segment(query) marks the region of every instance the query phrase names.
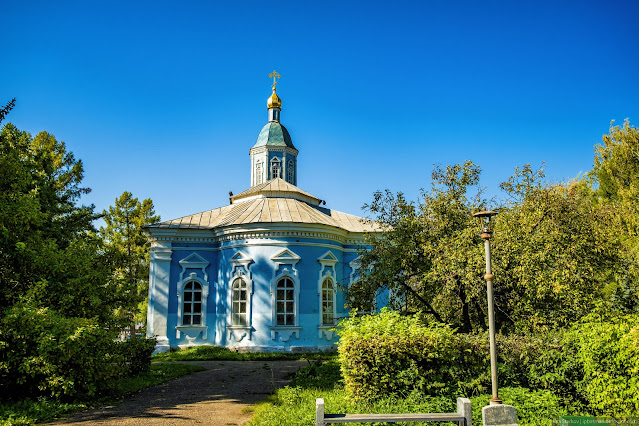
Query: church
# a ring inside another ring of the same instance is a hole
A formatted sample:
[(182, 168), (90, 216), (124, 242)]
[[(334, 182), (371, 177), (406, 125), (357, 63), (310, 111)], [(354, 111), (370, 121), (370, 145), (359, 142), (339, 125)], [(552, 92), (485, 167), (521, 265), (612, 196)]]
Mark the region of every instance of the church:
[(236, 195), (230, 194), (230, 205), (147, 226), (146, 231), (151, 241), (147, 336), (157, 338), (156, 351), (163, 352), (173, 348), (198, 345), (213, 345), (249, 351), (313, 351), (334, 349), (337, 338), (333, 330), (337, 321), (347, 315), (343, 288), (356, 280), (359, 272), (358, 250), (365, 245), (365, 234), (378, 231), (375, 223), (324, 207), (326, 202), (298, 187), (298, 152), (288, 131), (280, 122), (282, 101), (276, 92), (278, 74), (274, 71), (268, 76), (273, 78), (272, 93), (267, 102), (268, 122), (260, 131), (250, 151), (250, 188)]

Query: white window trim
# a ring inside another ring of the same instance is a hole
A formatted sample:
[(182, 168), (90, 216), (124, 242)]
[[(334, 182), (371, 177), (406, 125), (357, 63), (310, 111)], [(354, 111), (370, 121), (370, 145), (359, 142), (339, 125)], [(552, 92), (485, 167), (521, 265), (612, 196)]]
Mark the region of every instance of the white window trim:
[(323, 324), (323, 291), (322, 287), (325, 280), (330, 279), (332, 283), (333, 293), (333, 314), (334, 322), (337, 317), (336, 307), (337, 305), (337, 292), (336, 287), (337, 279), (335, 266), (338, 262), (338, 258), (329, 250), (317, 259), (321, 266), (320, 268), (318, 282), (318, 336), (321, 340), (324, 335), (330, 342), (334, 337), (334, 331), (335, 325)]
[[(282, 161), (278, 158), (280, 157), (274, 156), (270, 161), (270, 165), (269, 172), (271, 179), (271, 180), (282, 176)], [(276, 162), (278, 164), (279, 172), (277, 176), (274, 176), (273, 171), (273, 169)]]
[[(178, 311), (176, 331), (176, 338), (181, 338), (181, 333), (184, 333), (185, 337), (191, 342), (195, 340), (201, 332), (203, 340), (207, 340), (206, 310), (208, 295), (208, 283), (197, 276), (197, 273), (193, 272), (179, 283), (177, 296), (178, 306)], [(186, 284), (193, 281), (200, 284), (202, 288), (201, 313), (201, 320), (200, 325), (182, 325), (183, 317), (183, 295)]]
[[(178, 262), (182, 268), (177, 285), (177, 302), (178, 306), (177, 315), (176, 338), (180, 339), (183, 332), (190, 343), (195, 340), (201, 332), (203, 340), (207, 339), (206, 313), (209, 287), (206, 269), (210, 263), (197, 253), (193, 253)], [(200, 325), (182, 325), (183, 294), (185, 285), (190, 281), (197, 281), (202, 287), (202, 316)], [(187, 269), (200, 269), (203, 279), (198, 276), (198, 273), (192, 271), (186, 278), (185, 276)]]
[[(254, 260), (243, 252), (239, 251), (229, 260), (232, 265), (227, 302), (228, 309), (227, 322), (228, 340), (232, 337), (237, 342), (241, 342), (245, 336), (250, 341), (252, 337), (252, 303), (253, 289), (252, 274), (250, 270), (250, 265)], [(247, 309), (246, 307), (247, 322), (247, 326), (237, 325), (232, 325), (233, 303), (233, 284), (236, 279), (241, 279), (246, 283), (247, 299)]]
[[(296, 254), (287, 248), (271, 258), (275, 265), (271, 282), (271, 301), (272, 311), (271, 340), (276, 340), (278, 334), (282, 342), (287, 342), (293, 334), (299, 339), (301, 327), (299, 325), (299, 301), (300, 285), (299, 274), (296, 268), (296, 264), (302, 259)], [(294, 285), (294, 301), (295, 309), (293, 326), (287, 325), (277, 325), (277, 283), (284, 278), (290, 278)], [(285, 266), (278, 274), (278, 271), (282, 265), (290, 265), (290, 269)]]

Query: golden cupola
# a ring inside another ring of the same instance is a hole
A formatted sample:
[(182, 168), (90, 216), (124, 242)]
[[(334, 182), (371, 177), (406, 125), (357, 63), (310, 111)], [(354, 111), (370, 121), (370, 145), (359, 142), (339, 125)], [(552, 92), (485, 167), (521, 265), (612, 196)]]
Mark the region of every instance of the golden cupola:
[(275, 85), (272, 86), (273, 90), (273, 91), (270, 97), (268, 98), (267, 103), (267, 108), (279, 108), (281, 109), (282, 102), (278, 95), (276, 93), (276, 89)]

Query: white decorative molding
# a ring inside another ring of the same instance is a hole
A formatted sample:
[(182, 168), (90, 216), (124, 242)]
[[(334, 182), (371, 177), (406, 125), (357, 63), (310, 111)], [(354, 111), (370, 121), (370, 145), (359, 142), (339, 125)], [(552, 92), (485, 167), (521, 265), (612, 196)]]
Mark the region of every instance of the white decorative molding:
[[(298, 326), (270, 326), (271, 334), (271, 340), (276, 340), (278, 334), (282, 342), (287, 342), (294, 333), (297, 339), (299, 339), (299, 333), (302, 327)], [(297, 322), (297, 315), (296, 320)]]
[[(295, 266), (302, 258), (296, 254), (289, 249), (285, 249), (280, 252), (270, 259), (278, 266), (285, 264), (290, 264), (295, 272), (296, 275), (297, 273)], [(277, 271), (277, 268), (274, 270)]]
[(349, 261), (349, 266), (351, 269), (350, 277), (349, 282), (349, 289), (357, 279), (359, 275), (359, 271), (361, 267), (361, 256), (359, 256), (350, 262)]
[[(332, 292), (332, 310), (333, 322), (335, 319), (337, 314), (336, 309), (337, 289), (336, 291), (337, 275), (335, 266), (338, 262), (338, 258), (329, 250), (317, 259), (321, 266), (319, 271), (317, 301), (318, 299), (318, 314), (319, 316), (318, 323), (320, 327), (319, 336), (321, 338), (323, 333), (325, 333), (329, 330), (322, 327), (325, 326), (329, 326), (328, 328), (334, 327), (334, 324), (324, 324), (323, 319), (323, 285), (326, 280), (330, 281)], [(330, 337), (327, 336), (330, 341), (332, 334), (332, 332)]]
[(229, 332), (228, 337), (230, 341), (231, 337), (237, 342), (241, 342), (244, 337), (248, 336), (248, 340), (251, 340), (251, 336), (252, 326), (234, 326), (230, 325), (226, 327), (228, 332)]
[[(271, 298), (272, 314), (271, 339), (276, 340), (276, 333), (279, 333), (281, 341), (288, 341), (293, 333), (299, 340), (299, 331), (302, 327), (299, 327), (299, 300), (300, 286), (299, 273), (295, 266), (302, 258), (289, 249), (285, 249), (270, 258), (275, 264), (273, 271), (273, 276), (271, 282)], [(284, 278), (288, 278), (294, 283), (294, 324), (285, 326), (281, 325), (277, 325), (277, 283)]]
[(319, 325), (318, 328), (319, 335), (318, 336), (320, 340), (324, 335), (328, 341), (334, 340), (335, 337), (336, 339), (335, 326)]
[(205, 268), (209, 265), (209, 262), (198, 254), (194, 252), (192, 254), (181, 260), (179, 262), (182, 268), (179, 280), (182, 281), (185, 273), (187, 269), (201, 269), (204, 281), (208, 282), (208, 275)]
[[(198, 277), (196, 272), (192, 272), (185, 278), (178, 282), (177, 295), (178, 310), (177, 315), (176, 338), (181, 338), (181, 333), (184, 333), (186, 338), (191, 340), (196, 338), (201, 331), (203, 340), (207, 339), (206, 313), (209, 288), (208, 282)], [(183, 311), (182, 313), (184, 299), (183, 298), (184, 288), (187, 283), (192, 281), (199, 283), (202, 287), (201, 308), (201, 322), (197, 325), (182, 325)], [(182, 277), (182, 272), (179, 276)]]
[[(252, 325), (252, 305), (253, 289), (252, 274), (250, 270), (250, 265), (254, 260), (245, 253), (239, 250), (230, 258), (231, 268), (230, 280), (228, 284), (227, 303), (227, 329), (229, 332), (229, 340), (232, 335), (236, 342), (240, 342), (244, 337), (248, 336), (248, 340), (251, 340)], [(247, 298), (246, 303), (246, 313), (247, 323), (245, 326), (232, 324), (233, 306), (233, 283), (238, 279), (242, 280), (246, 285)]]

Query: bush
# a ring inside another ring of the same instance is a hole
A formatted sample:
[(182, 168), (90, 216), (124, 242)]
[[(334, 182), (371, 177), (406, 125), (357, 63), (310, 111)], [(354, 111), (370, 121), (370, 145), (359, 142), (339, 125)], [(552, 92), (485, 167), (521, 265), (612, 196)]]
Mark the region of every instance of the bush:
[(110, 380), (126, 373), (123, 360), (114, 347), (113, 335), (98, 325), (94, 320), (79, 318), (66, 318), (47, 308), (39, 308), (26, 304), (18, 304), (7, 310), (0, 323), (0, 395), (5, 399), (15, 399), (27, 396), (48, 396), (61, 399), (69, 399), (79, 395), (90, 397), (99, 393)]
[(127, 368), (127, 375), (133, 375), (148, 371), (151, 364), (151, 356), (155, 348), (156, 339), (134, 338), (136, 339), (129, 339), (124, 341), (116, 342), (116, 351), (121, 357)]
[(589, 409), (595, 414), (621, 418), (629, 416), (639, 416), (639, 315), (628, 315), (621, 317), (600, 322), (591, 316), (570, 331), (569, 338), (577, 345), (576, 359), (582, 368), (583, 374), (583, 379), (577, 383), (578, 391), (587, 400)]
[(342, 322), (338, 329), (340, 339), (338, 351), (346, 389), (354, 400), (373, 399), (383, 397), (407, 395), (414, 390), (430, 395), (453, 395), (470, 377), (480, 377), (485, 369), (485, 351), (481, 346), (480, 340), (470, 338), (466, 339), (456, 334), (452, 328), (439, 324), (426, 324), (414, 316), (401, 316), (396, 312), (384, 309), (379, 314), (350, 318)]

